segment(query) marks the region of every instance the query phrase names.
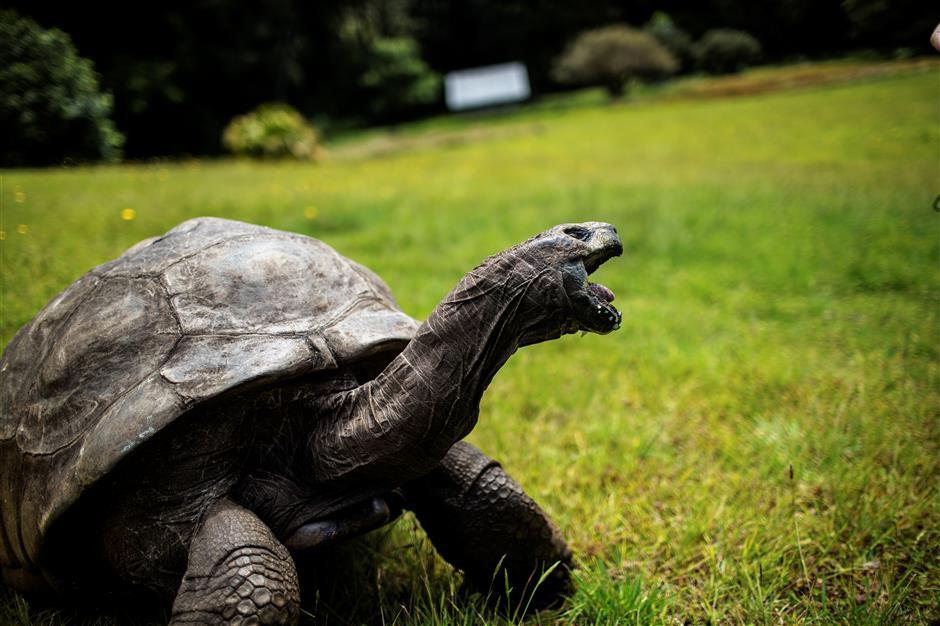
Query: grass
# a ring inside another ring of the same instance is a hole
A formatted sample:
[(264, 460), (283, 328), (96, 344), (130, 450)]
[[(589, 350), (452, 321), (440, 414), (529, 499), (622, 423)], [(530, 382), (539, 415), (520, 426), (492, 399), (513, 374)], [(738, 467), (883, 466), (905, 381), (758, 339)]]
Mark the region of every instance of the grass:
[[(572, 337), (521, 350), (493, 381), (471, 440), (499, 460), (557, 520), (579, 558), (578, 590), (564, 610), (527, 618), (533, 624), (748, 623), (872, 624), (935, 623), (940, 617), (940, 226), (932, 204), (940, 191), (937, 64), (867, 77), (864, 81), (726, 98), (660, 98), (610, 106), (589, 100), (570, 106), (536, 106), (497, 118), (475, 117), (433, 122), (399, 133), (406, 138), (458, 130), (460, 140), (418, 142), (396, 151), (357, 151), (350, 138), (321, 166), (230, 161), (6, 172), (2, 176), (2, 344), (52, 296), (92, 266), (115, 256), (131, 244), (197, 214), (226, 216), (312, 234), (376, 270), (389, 282), (404, 310), (420, 319), (480, 258), (558, 222), (600, 219), (618, 225), (627, 253), (601, 270), (597, 278), (617, 292), (624, 328), (609, 336)], [(440, 561), (411, 517), (372, 535), (337, 557), (338, 579), (306, 594), (305, 619), (309, 623), (459, 624), (508, 622), (459, 592), (459, 577)], [(122, 617), (44, 610), (7, 591), (0, 603), (0, 622), (21, 624), (124, 623)]]

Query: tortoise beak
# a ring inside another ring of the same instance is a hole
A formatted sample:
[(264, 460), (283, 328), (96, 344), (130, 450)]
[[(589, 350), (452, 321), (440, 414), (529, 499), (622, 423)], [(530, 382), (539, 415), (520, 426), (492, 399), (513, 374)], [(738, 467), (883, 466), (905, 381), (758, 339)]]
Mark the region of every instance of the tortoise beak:
[(616, 256), (623, 255), (623, 246), (615, 227), (609, 224), (598, 222), (590, 222), (584, 225), (591, 231), (591, 238), (587, 241), (588, 247), (583, 258), (586, 271), (591, 274), (607, 261)]

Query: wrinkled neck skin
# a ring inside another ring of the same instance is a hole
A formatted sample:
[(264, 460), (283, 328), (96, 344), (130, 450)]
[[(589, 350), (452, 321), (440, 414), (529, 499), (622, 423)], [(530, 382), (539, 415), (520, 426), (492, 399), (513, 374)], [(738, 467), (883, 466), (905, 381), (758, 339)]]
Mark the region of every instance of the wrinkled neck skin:
[(477, 422), (481, 397), (495, 374), (519, 346), (561, 336), (567, 299), (558, 279), (546, 275), (556, 270), (537, 269), (516, 248), (490, 258), (462, 279), (450, 294), (434, 310), (405, 349), (375, 379), (355, 389), (323, 398), (310, 440), (309, 457), (317, 481), (387, 481), (394, 485), (425, 474), (435, 466), (452, 445), (467, 435)]

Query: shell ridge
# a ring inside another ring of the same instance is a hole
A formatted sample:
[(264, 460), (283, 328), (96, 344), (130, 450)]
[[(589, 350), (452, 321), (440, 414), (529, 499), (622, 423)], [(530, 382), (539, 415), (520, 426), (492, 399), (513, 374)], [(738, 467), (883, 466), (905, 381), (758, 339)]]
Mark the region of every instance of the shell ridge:
[[(162, 288), (164, 292), (169, 310), (177, 326), (178, 334), (181, 336), (185, 334), (184, 332), (181, 318), (172, 297), (169, 292), (169, 286), (166, 281), (164, 273), (162, 271), (157, 278), (157, 282)], [(169, 356), (177, 346), (179, 342), (176, 342), (168, 354), (167, 358), (168, 360)]]
[(390, 289), (386, 292), (380, 292), (377, 285), (373, 282), (376, 279), (382, 280), (377, 274), (365, 266), (346, 257), (342, 257), (347, 264), (365, 283), (367, 287), (377, 299), (382, 300), (388, 299), (391, 303), (397, 307), (397, 303)]
[[(160, 377), (169, 384), (173, 385), (172, 381), (168, 380), (162, 371), (175, 355), (181, 343), (187, 335), (181, 332), (171, 348), (167, 352), (164, 358), (153, 372), (151, 372), (151, 376), (155, 372), (159, 373)], [(181, 394), (177, 393), (180, 398), (184, 399)], [(172, 389), (176, 392), (175, 385)]]
[(257, 236), (253, 234), (244, 234), (225, 238), (213, 241), (188, 254), (181, 256), (161, 269), (161, 275), (165, 274), (169, 269), (181, 263), (201, 254), (205, 251), (229, 242), (254, 239)]
[[(325, 351), (329, 353), (329, 361), (324, 360), (325, 365), (330, 368), (335, 368), (340, 361), (336, 353), (331, 344), (319, 331), (314, 331), (310, 334), (304, 336), (305, 341), (313, 353), (318, 354), (322, 359), (325, 355), (322, 353)], [(313, 336), (320, 340), (315, 343)]]
[(361, 293), (356, 297), (350, 300), (345, 306), (340, 309), (332, 316), (323, 323), (312, 328), (313, 332), (321, 333), (326, 330), (334, 326), (348, 315), (350, 311), (362, 304), (372, 302), (382, 303), (381, 299), (366, 293)]

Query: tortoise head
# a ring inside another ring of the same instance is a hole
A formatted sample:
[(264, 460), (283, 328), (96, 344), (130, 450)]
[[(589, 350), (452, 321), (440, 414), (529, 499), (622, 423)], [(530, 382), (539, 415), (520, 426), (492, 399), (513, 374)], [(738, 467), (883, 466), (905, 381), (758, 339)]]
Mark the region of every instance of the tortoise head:
[(506, 251), (505, 255), (515, 259), (515, 269), (527, 282), (526, 291), (541, 309), (536, 317), (541, 318), (524, 334), (522, 343), (527, 344), (578, 331), (584, 331), (605, 334), (619, 328), (622, 314), (611, 304), (614, 299), (613, 291), (600, 284), (589, 282), (588, 277), (609, 259), (622, 254), (623, 247), (616, 230), (612, 225), (600, 221), (558, 225)]

